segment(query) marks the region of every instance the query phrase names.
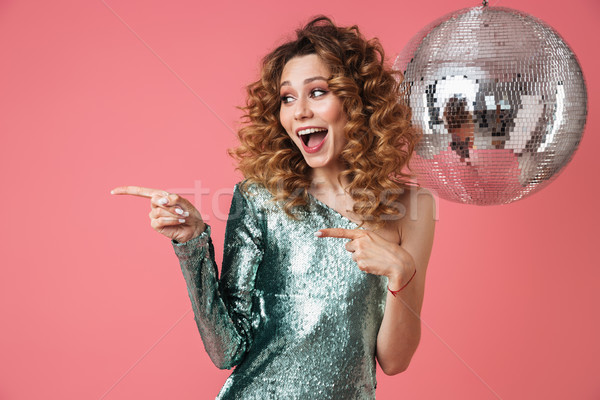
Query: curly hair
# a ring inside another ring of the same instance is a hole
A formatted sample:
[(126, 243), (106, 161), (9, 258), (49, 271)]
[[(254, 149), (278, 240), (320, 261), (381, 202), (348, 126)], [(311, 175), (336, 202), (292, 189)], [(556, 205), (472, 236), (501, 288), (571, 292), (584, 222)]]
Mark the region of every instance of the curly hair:
[(294, 219), (294, 208), (308, 204), (308, 190), (311, 184), (310, 169), (301, 152), (289, 137), (279, 120), (281, 75), (285, 64), (294, 57), (315, 54), (329, 67), (331, 74), (328, 80), (329, 89), (340, 99), (348, 121), (345, 127), (346, 144), (340, 155), (346, 168), (337, 179), (348, 177), (350, 183), (346, 190), (354, 201), (353, 211), (364, 221), (373, 221), (378, 225), (398, 214), (397, 202), (404, 188), (416, 185), (409, 179), (414, 177), (401, 171), (408, 163), (420, 137), (410, 122), (410, 108), (399, 101), (402, 74), (386, 66), (384, 51), (377, 38), (366, 40), (357, 27), (338, 27), (326, 16), (318, 16), (296, 32), (296, 39), (283, 44), (263, 58), (260, 79), (247, 86), (247, 97), (242, 126), (238, 133), (240, 145), (228, 153), (239, 162), (238, 168), (246, 179), (240, 188), (250, 183), (259, 183), (270, 191), (274, 201), (281, 202), (286, 213)]

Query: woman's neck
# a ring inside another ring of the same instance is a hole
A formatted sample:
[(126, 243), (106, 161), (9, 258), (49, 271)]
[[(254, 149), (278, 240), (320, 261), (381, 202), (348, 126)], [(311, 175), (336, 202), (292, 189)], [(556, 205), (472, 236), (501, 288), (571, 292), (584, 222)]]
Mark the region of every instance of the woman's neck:
[(339, 166), (336, 168), (315, 168), (311, 170), (311, 185), (309, 191), (313, 194), (318, 193), (340, 195), (345, 194), (345, 189), (350, 183), (347, 177), (342, 177), (341, 180), (338, 180), (340, 174), (343, 170), (343, 166)]

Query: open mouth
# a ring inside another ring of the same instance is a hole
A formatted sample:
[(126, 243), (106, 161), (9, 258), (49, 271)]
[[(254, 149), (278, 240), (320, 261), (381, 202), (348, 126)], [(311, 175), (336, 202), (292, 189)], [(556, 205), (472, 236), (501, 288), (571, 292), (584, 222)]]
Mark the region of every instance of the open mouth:
[(310, 129), (299, 130), (298, 134), (304, 145), (309, 148), (313, 148), (321, 144), (324, 140), (327, 135), (328, 130), (324, 128), (308, 128)]

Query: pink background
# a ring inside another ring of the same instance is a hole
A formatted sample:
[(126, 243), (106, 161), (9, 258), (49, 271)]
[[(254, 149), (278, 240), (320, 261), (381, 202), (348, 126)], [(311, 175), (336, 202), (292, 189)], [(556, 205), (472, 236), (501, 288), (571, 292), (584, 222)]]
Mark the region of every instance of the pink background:
[[(231, 188), (240, 178), (224, 150), (235, 144), (233, 135), (244, 96), (243, 87), (256, 76), (259, 59), (311, 16), (321, 12), (333, 16), (339, 24), (358, 24), (367, 36), (379, 36), (391, 59), (423, 25), (451, 10), (478, 5), (477, 1), (428, 0), (415, 2), (351, 1), (249, 2), (147, 1), (28, 1), (0, 0), (0, 111), (2, 194), (3, 203), (0, 284), (0, 399), (213, 399), (230, 372), (217, 370), (207, 357), (194, 322), (184, 281), (169, 241), (149, 228), (147, 199), (110, 196), (109, 189), (123, 184), (140, 185), (187, 193), (212, 223), (219, 262)], [(598, 99), (600, 60), (597, 54), (599, 4), (597, 0), (544, 1), (524, 0), (491, 0), (492, 5), (517, 8), (547, 21), (570, 43), (582, 65), (590, 92), (587, 130), (573, 160), (547, 189), (510, 205), (487, 207), (465, 206), (441, 200), (434, 248), (430, 263), (424, 308), (422, 342), (408, 371), (390, 378), (379, 372), (378, 399), (599, 399), (600, 275), (598, 267)]]

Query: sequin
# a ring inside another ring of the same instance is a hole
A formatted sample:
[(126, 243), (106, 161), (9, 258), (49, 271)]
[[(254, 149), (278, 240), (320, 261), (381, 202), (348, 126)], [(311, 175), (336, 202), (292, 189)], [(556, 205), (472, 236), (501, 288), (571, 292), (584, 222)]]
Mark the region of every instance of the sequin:
[(229, 369), (235, 367), (216, 399), (374, 399), (376, 384), (375, 344), (385, 307), (387, 278), (366, 273), (358, 269), (344, 245), (345, 239), (314, 237), (314, 231), (328, 227), (356, 229), (356, 224), (311, 196), (309, 204), (296, 220), (289, 218), (277, 204), (270, 201), (271, 195), (264, 187), (250, 184), (247, 193), (241, 193), (238, 183), (235, 188), (226, 230), (222, 271), (219, 280), (209, 228), (200, 236), (182, 244), (173, 242), (187, 286), (195, 317), (206, 351), (217, 367)]

